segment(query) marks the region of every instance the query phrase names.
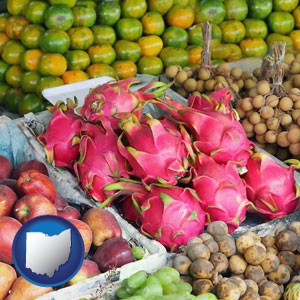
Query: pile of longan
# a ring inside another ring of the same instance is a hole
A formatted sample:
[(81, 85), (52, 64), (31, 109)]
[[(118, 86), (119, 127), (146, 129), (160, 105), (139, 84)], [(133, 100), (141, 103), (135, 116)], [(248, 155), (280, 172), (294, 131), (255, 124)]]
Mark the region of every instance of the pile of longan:
[(186, 246), (173, 258), (173, 267), (177, 269), (181, 275), (182, 280), (189, 281), (192, 285), (194, 294), (197, 295), (209, 292), (217, 295), (218, 299), (243, 300), (277, 300), (282, 299), (286, 288), (291, 282), (299, 282), (300, 268), (300, 246), (299, 242), (300, 234), (300, 222), (296, 221), (292, 222), (286, 226), (278, 227), (274, 232), (261, 236), (251, 231), (246, 231), (237, 237), (234, 237), (228, 233), (228, 228), (226, 223), (222, 221), (216, 221), (209, 224), (206, 231), (198, 236), (190, 239)]

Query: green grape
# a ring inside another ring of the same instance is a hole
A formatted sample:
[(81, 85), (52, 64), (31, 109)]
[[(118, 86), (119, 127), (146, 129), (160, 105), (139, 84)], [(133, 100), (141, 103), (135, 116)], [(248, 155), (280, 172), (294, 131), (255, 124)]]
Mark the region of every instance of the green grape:
[(135, 259), (138, 260), (142, 259), (144, 257), (145, 253), (145, 251), (143, 247), (137, 246), (133, 246), (132, 248), (132, 252)]
[(130, 297), (123, 299), (126, 300), (144, 300), (146, 299), (142, 296), (138, 296), (134, 295), (135, 296), (130, 296)]
[(132, 288), (133, 289), (137, 289), (141, 287), (146, 281), (148, 277), (147, 271), (141, 270), (133, 274), (129, 277), (127, 283), (128, 287)]
[(218, 299), (214, 294), (210, 293), (203, 293), (205, 294), (200, 294), (195, 297), (195, 300), (218, 300)]
[(175, 283), (171, 282), (170, 284), (166, 285), (163, 286), (163, 293), (164, 295), (173, 294), (177, 294), (177, 283)]
[(187, 298), (191, 295), (186, 295), (172, 294), (168, 294), (170, 295), (166, 295), (160, 296), (155, 298), (155, 300), (188, 300), (192, 299), (192, 300), (195, 298)]
[(163, 294), (163, 289), (161, 284), (153, 281), (146, 284), (143, 288), (138, 290), (135, 294), (143, 297), (148, 300), (156, 299), (156, 297)]
[(146, 284), (151, 284), (149, 285), (153, 284), (156, 284), (161, 285), (160, 281), (157, 277), (152, 274), (150, 275), (149, 275), (146, 281)]
[(130, 296), (132, 295), (127, 293), (126, 288), (125, 286), (120, 286), (116, 291), (115, 293), (118, 298), (120, 299), (124, 299)]
[(180, 281), (180, 274), (175, 268), (169, 267), (162, 267), (154, 272), (153, 275), (157, 276), (163, 286), (166, 285), (170, 284), (172, 282), (176, 282)]
[(187, 282), (180, 281), (176, 283), (177, 287), (177, 293), (180, 294), (191, 294), (192, 290), (192, 285)]
[(135, 294), (136, 291), (140, 289), (138, 288), (131, 288), (131, 287), (127, 285), (125, 288), (126, 291), (129, 296), (130, 294), (130, 296)]

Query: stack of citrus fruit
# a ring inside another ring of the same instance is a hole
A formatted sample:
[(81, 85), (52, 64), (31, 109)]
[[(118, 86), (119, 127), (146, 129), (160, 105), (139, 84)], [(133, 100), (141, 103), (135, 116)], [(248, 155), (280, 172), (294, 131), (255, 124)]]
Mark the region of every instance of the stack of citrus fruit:
[(7, 110), (21, 114), (31, 111), (36, 112), (45, 108), (41, 93), (44, 88), (70, 83), (100, 76), (107, 75), (121, 79), (134, 76), (138, 73), (156, 75), (160, 75), (167, 66), (175, 64), (183, 66), (201, 63), (201, 55), (203, 44), (202, 22), (212, 21), (212, 42), (211, 53), (212, 59), (231, 61), (244, 57), (265, 55), (274, 41), (286, 41), (288, 48), (300, 49), (300, 11), (299, 0), (121, 0), (7, 0), (7, 12), (0, 14), (0, 105), (4, 105)]

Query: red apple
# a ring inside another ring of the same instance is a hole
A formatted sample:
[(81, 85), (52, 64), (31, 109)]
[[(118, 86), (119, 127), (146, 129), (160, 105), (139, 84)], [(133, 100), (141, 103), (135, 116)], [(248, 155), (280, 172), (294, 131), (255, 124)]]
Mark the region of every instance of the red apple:
[(58, 195), (57, 196), (54, 202), (54, 203), (56, 207), (64, 207), (69, 205), (67, 201), (68, 200), (66, 200), (62, 197)]
[(11, 265), (1, 262), (0, 263), (0, 299), (4, 299), (8, 293), (13, 283), (17, 277), (16, 271), (15, 270)]
[(1, 217), (0, 218), (0, 261), (8, 264), (12, 264), (13, 263), (12, 252), (12, 247), (13, 241), (17, 232), (21, 227), (22, 225), (19, 221), (14, 218), (7, 216), (3, 216)]
[(135, 261), (131, 247), (128, 241), (120, 236), (116, 238), (111, 238), (107, 240), (101, 245), (98, 247), (92, 257), (93, 261), (97, 262), (101, 272), (105, 272), (111, 269), (120, 267), (128, 263)]
[(36, 170), (43, 174), (47, 176), (49, 176), (48, 170), (46, 166), (43, 162), (33, 159), (34, 160), (25, 161), (21, 162), (15, 169), (13, 172), (11, 177), (15, 179), (18, 179), (21, 172), (31, 170)]
[(5, 185), (9, 187), (17, 194), (17, 185), (16, 187), (17, 180), (15, 179), (9, 178), (5, 178), (7, 179), (2, 179), (0, 180), (0, 184)]
[(72, 206), (68, 205), (64, 207), (58, 206), (56, 206), (57, 210), (57, 216), (61, 217), (65, 219), (79, 219), (81, 215), (80, 214), (79, 210)]
[(10, 177), (12, 173), (13, 169), (12, 163), (10, 161), (6, 156), (0, 154), (0, 179), (5, 179)]
[(14, 204), (17, 200), (18, 198), (15, 192), (9, 187), (5, 185), (1, 185), (0, 183), (0, 216), (6, 216), (10, 215), (12, 208)]
[(85, 255), (86, 257), (91, 247), (93, 238), (92, 231), (88, 224), (80, 220), (76, 219), (69, 219), (68, 221), (74, 225), (78, 230), (82, 237), (84, 244)]
[(113, 237), (122, 237), (122, 230), (120, 225), (114, 215), (110, 212), (104, 209), (100, 208), (89, 208), (82, 216), (81, 220), (88, 224), (92, 230), (93, 236), (93, 246), (98, 247), (106, 240)]
[(7, 300), (21, 300), (19, 299), (26, 300), (33, 300), (43, 295), (52, 291), (53, 291), (53, 287), (44, 287), (36, 285), (28, 281), (23, 277), (19, 276), (14, 282), (11, 288), (11, 291), (7, 298), (4, 299)]
[(78, 272), (67, 284), (69, 286), (77, 283), (91, 277), (101, 274), (97, 263), (91, 260), (85, 259), (84, 259), (81, 267)]
[(23, 196), (17, 200), (12, 210), (12, 213), (15, 218), (23, 224), (28, 221), (35, 217), (45, 215), (57, 215), (57, 210), (54, 204), (50, 201), (44, 196), (39, 194), (29, 194)]
[(17, 188), (19, 196), (22, 196), (28, 194), (40, 194), (44, 196), (54, 203), (55, 199), (57, 198), (57, 194), (56, 189), (53, 182), (52, 181), (49, 177), (35, 170), (29, 170), (21, 173), (20, 174), (18, 179), (17, 180)]

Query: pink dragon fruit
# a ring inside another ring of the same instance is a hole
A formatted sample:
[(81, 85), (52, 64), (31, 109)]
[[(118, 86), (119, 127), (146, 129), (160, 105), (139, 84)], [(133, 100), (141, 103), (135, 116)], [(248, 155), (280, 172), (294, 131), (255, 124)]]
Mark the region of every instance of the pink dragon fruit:
[(75, 114), (74, 110), (77, 104), (76, 99), (74, 103), (71, 99), (67, 99), (67, 105), (62, 101), (58, 101), (55, 106), (49, 109), (52, 114), (50, 121), (45, 132), (45, 133), (38, 135), (38, 140), (44, 147), (47, 159), (50, 164), (54, 163), (56, 167), (67, 167), (71, 169), (73, 164), (79, 157), (79, 151), (80, 131), (84, 121), (81, 117)]
[(181, 245), (185, 245), (191, 238), (197, 236), (203, 232), (205, 224), (205, 213), (202, 209), (199, 203), (199, 198), (195, 190), (191, 188), (156, 183), (145, 186), (140, 182), (128, 179), (124, 179), (119, 182), (108, 185), (104, 188), (109, 191), (120, 191), (116, 193), (118, 197), (126, 195), (123, 204), (119, 202), (119, 208), (124, 217), (129, 217), (129, 221), (134, 222), (140, 226), (140, 230), (143, 234), (152, 238), (160, 242), (169, 250), (176, 251)]
[(231, 103), (234, 99), (233, 95), (228, 88), (222, 88), (217, 90), (210, 93), (209, 96), (205, 95), (200, 96), (196, 95), (192, 95), (188, 97), (188, 106), (196, 109), (200, 111), (218, 111), (222, 112), (226, 114), (229, 114), (233, 112), (233, 107), (232, 109)]
[(166, 118), (161, 120), (146, 116), (143, 118), (141, 124), (133, 114), (131, 118), (123, 120), (121, 127), (123, 131), (118, 140), (118, 148), (121, 154), (125, 157), (128, 162), (127, 173), (140, 179), (146, 184), (157, 182), (173, 184), (176, 185), (178, 180), (186, 175), (189, 167), (189, 163), (188, 159), (190, 155), (191, 141), (189, 136), (182, 126), (180, 131), (171, 121)]
[[(184, 245), (193, 237), (197, 236), (203, 232), (205, 223), (205, 214), (199, 204), (199, 199), (196, 193), (193, 189), (176, 186), (165, 186), (153, 185), (148, 193), (150, 194), (143, 195), (144, 201), (140, 207), (142, 216), (140, 231), (144, 234), (153, 238), (161, 243), (168, 249), (175, 251), (179, 246)], [(135, 197), (142, 196), (142, 194), (139, 194)]]
[(242, 175), (245, 183), (248, 199), (253, 203), (255, 207), (252, 211), (264, 217), (269, 220), (282, 217), (293, 212), (300, 207), (300, 188), (295, 181), (294, 174), (295, 170), (295, 166), (286, 167), (278, 163), (267, 154), (262, 152), (255, 152), (250, 158), (246, 166), (248, 171)]
[(230, 161), (241, 167), (245, 166), (255, 146), (247, 137), (243, 127), (239, 121), (235, 117), (234, 113), (225, 113), (211, 109), (198, 110), (192, 107), (188, 107), (173, 100), (165, 97), (165, 98), (156, 99), (152, 102), (168, 112), (171, 117), (177, 122), (184, 125), (194, 138), (194, 142), (193, 144), (196, 150), (204, 153), (212, 157), (216, 162), (225, 164)]
[(87, 123), (82, 126), (82, 137), (79, 145), (80, 153), (80, 157), (78, 161), (74, 163), (73, 167), (76, 175), (82, 187), (86, 192), (90, 196), (97, 201), (101, 202), (106, 205), (111, 205), (108, 196), (113, 193), (112, 191), (107, 193), (104, 192), (104, 187), (108, 184), (115, 182), (121, 177), (129, 177), (125, 169), (125, 159), (122, 157), (117, 148), (117, 141), (118, 137), (110, 125), (110, 121), (104, 117), (102, 120), (102, 125)]
[(228, 224), (229, 232), (233, 232), (245, 219), (247, 210), (250, 204), (246, 195), (246, 189), (235, 165), (229, 162), (226, 164), (218, 164), (210, 157), (204, 154), (197, 154), (195, 165), (193, 168), (193, 175), (192, 184), (200, 199), (200, 204), (202, 208), (206, 213), (206, 219), (207, 223), (218, 220), (224, 221)]
[(83, 106), (78, 109), (78, 113), (91, 122), (96, 122), (103, 116), (107, 117), (111, 121), (113, 130), (118, 129), (118, 123), (122, 117), (126, 116), (129, 113), (135, 113), (139, 119), (142, 115), (142, 110), (147, 100), (157, 97), (164, 94), (164, 92), (168, 86), (164, 83), (160, 82), (156, 82), (150, 83), (135, 91), (130, 90), (131, 86), (141, 82), (136, 76), (131, 78), (124, 79), (113, 83), (110, 82), (93, 88), (85, 98)]

